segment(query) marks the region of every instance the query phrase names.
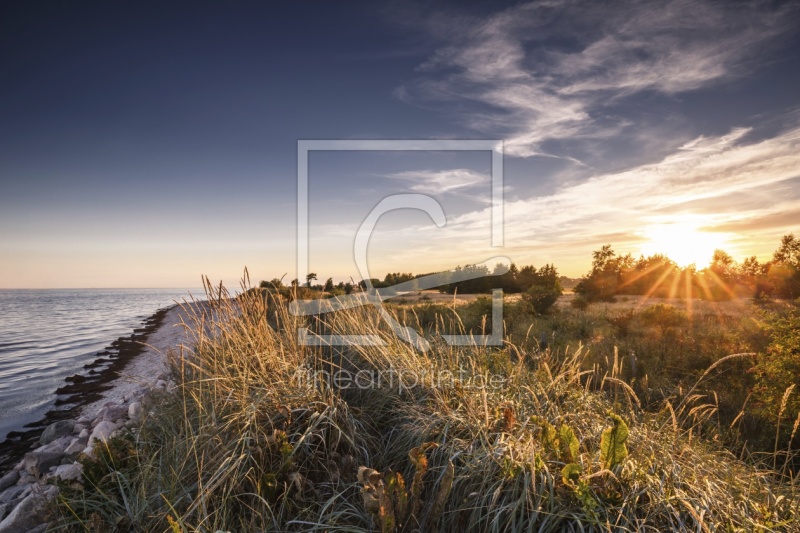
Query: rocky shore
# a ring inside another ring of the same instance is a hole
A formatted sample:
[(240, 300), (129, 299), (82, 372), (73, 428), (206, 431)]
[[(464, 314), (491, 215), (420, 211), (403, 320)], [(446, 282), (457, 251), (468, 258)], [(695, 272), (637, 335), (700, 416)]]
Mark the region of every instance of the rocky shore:
[[(171, 391), (176, 386), (170, 379), (166, 357), (168, 350), (180, 350), (186, 340), (184, 324), (187, 320), (187, 308), (175, 306), (160, 312), (153, 329), (141, 336), (135, 357), (129, 356), (124, 364), (115, 369), (115, 380), (99, 391), (95, 388), (86, 389), (86, 398), (79, 408), (69, 411), (77, 416), (50, 422), (20, 460), (0, 478), (0, 533), (16, 533), (44, 531), (47, 525), (42, 511), (50, 500), (58, 495), (58, 487), (53, 483), (58, 479), (69, 482), (81, 482), (82, 466), (78, 459), (83, 455), (92, 456), (96, 448), (103, 445), (109, 438), (119, 435), (138, 424), (145, 415), (143, 404), (146, 395), (154, 390)], [(75, 385), (82, 380), (71, 380)], [(71, 394), (81, 394), (78, 389)]]

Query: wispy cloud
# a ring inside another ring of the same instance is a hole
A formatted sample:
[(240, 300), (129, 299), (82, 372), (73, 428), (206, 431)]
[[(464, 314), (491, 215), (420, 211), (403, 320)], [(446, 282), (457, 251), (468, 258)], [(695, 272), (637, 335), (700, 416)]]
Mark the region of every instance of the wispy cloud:
[[(551, 195), (507, 202), (505, 206), (505, 252), (518, 261), (555, 261), (560, 265), (580, 264), (579, 271), (587, 264), (590, 251), (600, 244), (611, 241), (621, 250), (637, 253), (646, 238), (643, 229), (653, 225), (690, 221), (708, 231), (735, 232), (732, 253), (765, 254), (775, 248), (779, 234), (795, 230), (798, 218), (791, 216), (800, 211), (800, 200), (794, 195), (774, 195), (800, 178), (800, 126), (769, 139), (747, 142), (747, 129), (735, 129), (723, 136), (697, 138), (658, 162), (615, 173), (602, 174)], [(423, 257), (438, 267), (484, 259), (496, 251), (489, 247), (489, 209), (481, 209), (453, 218), (444, 229), (422, 226), (376, 235), (374, 259), (413, 263)], [(400, 239), (416, 241), (416, 248), (396, 247)], [(465, 250), (476, 257), (454, 257)], [(771, 202), (764, 202), (764, 194), (772, 198)]]
[(411, 190), (425, 194), (438, 194), (458, 192), (479, 185), (485, 187), (490, 177), (468, 169), (448, 169), (446, 170), (425, 170), (400, 172), (386, 175), (387, 178), (410, 183)]
[(545, 141), (611, 137), (627, 126), (626, 119), (607, 114), (608, 103), (645, 91), (671, 95), (704, 87), (750, 72), (758, 63), (762, 51), (796, 24), (797, 9), (790, 2), (776, 9), (766, 2), (666, 2), (645, 0), (617, 6), (594, 2), (537, 2), (513, 7), (469, 26), (459, 17), (454, 31), (452, 19), (433, 17), (429, 30), (447, 42), (419, 67), (419, 77), (397, 88), (396, 95), (404, 101), (450, 112), (472, 130), (506, 138), (506, 153), (517, 156), (550, 155), (543, 147)]

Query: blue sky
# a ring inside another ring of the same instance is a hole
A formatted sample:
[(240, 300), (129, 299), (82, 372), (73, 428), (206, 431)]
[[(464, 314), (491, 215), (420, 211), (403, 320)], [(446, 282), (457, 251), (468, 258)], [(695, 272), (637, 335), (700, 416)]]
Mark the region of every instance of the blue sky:
[(738, 259), (751, 254), (767, 259), (783, 234), (798, 230), (800, 206), (800, 9), (792, 2), (543, 2), (523, 3), (373, 3), (272, 5), (257, 3), (219, 4), (4, 2), (0, 12), (0, 287), (196, 287), (201, 274), (234, 286), (246, 265), (255, 280), (295, 274), (297, 139), (501, 139), (505, 154), (505, 247), (497, 250), (489, 244), (489, 153), (313, 153), (310, 162), (310, 270), (341, 280), (355, 275), (351, 242), (360, 222), (383, 196), (406, 192), (433, 195), (449, 217), (445, 228), (437, 228), (419, 211), (387, 213), (371, 239), (370, 270), (374, 276), (390, 271), (432, 272), (502, 254), (521, 264), (554, 262), (564, 274), (578, 276), (588, 268), (591, 251), (606, 243), (636, 255), (685, 242), (720, 245)]

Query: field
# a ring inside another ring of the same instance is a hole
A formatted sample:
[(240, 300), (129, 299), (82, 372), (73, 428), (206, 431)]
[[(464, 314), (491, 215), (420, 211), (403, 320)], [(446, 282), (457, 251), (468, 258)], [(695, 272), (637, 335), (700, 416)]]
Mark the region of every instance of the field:
[[(773, 340), (763, 324), (774, 313), (788, 312), (792, 304), (694, 301), (690, 312), (682, 301), (620, 297), (614, 302), (573, 307), (571, 294), (564, 295), (547, 314), (532, 313), (518, 296), (504, 302), (505, 344), (499, 347), (451, 346), (441, 341), (440, 333), (480, 333), (490, 321), (491, 303), (487, 297), (432, 297), (385, 305), (390, 314), (428, 340), (430, 349), (423, 352), (395, 337), (375, 307), (367, 306), (309, 318), (289, 314), (287, 299), (273, 290), (251, 290), (234, 299), (209, 287), (213, 310), (190, 323), (194, 352), (171, 355), (179, 393), (151, 397), (150, 416), (126, 437), (113, 440), (97, 459), (85, 459), (84, 487), (63, 486), (56, 525), (67, 531), (664, 531), (796, 531), (799, 487), (792, 443), (798, 426), (785, 394), (782, 406), (758, 405), (754, 397), (756, 354), (766, 353)], [(375, 335), (383, 344), (342, 347), (298, 345), (297, 327), (320, 333)]]

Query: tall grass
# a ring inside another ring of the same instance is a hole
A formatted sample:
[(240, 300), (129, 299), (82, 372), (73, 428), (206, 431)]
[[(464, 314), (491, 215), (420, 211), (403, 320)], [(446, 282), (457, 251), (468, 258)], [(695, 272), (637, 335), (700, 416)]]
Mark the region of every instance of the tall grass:
[[(771, 457), (758, 466), (739, 459), (697, 432), (713, 418), (714, 407), (689, 396), (675, 409), (667, 402), (659, 412), (642, 411), (639, 398), (621, 374), (619, 361), (603, 374), (586, 369), (586, 350), (540, 351), (509, 343), (501, 348), (451, 347), (431, 336), (431, 349), (424, 353), (396, 339), (373, 308), (363, 307), (306, 320), (290, 315), (284, 298), (272, 291), (250, 291), (231, 299), (223, 289), (209, 289), (208, 304), (190, 307), (191, 350), (170, 354), (178, 390), (173, 394), (153, 394), (144, 422), (85, 462), (83, 488), (63, 486), (55, 529), (71, 531), (413, 531), (725, 531), (790, 530), (796, 527), (798, 486), (796, 478), (771, 471)], [(314, 347), (298, 345), (296, 331), (301, 326), (324, 333), (380, 335), (384, 346)], [(604, 435), (617, 425), (617, 416), (630, 428), (623, 460), (608, 460)], [(346, 386), (338, 380), (309, 380), (307, 371), (361, 373), (370, 386)], [(479, 386), (475, 376), (494, 376), (496, 386)]]

